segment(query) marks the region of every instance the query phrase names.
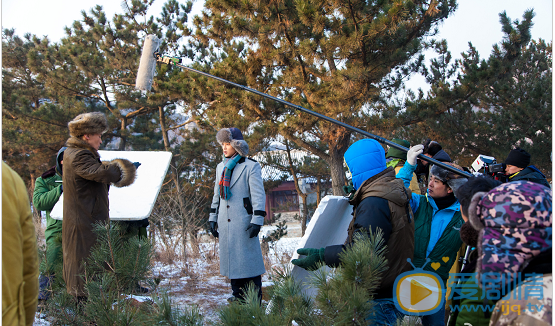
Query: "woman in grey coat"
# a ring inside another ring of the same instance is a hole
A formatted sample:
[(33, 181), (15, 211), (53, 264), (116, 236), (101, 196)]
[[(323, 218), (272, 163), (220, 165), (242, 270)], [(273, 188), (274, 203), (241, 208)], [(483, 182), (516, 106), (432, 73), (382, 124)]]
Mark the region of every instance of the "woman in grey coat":
[(217, 165), (214, 192), (209, 219), (211, 232), (215, 237), (219, 237), (220, 269), (221, 274), (230, 278), (233, 294), (228, 300), (232, 301), (243, 298), (244, 290), (249, 283), (253, 282), (258, 289), (259, 299), (261, 299), (261, 274), (265, 273), (265, 269), (258, 234), (266, 216), (265, 207), (265, 195), (260, 164), (254, 160), (247, 157), (249, 148), (239, 129), (235, 128), (223, 128), (217, 134), (217, 141), (222, 146), (224, 153), (224, 160)]

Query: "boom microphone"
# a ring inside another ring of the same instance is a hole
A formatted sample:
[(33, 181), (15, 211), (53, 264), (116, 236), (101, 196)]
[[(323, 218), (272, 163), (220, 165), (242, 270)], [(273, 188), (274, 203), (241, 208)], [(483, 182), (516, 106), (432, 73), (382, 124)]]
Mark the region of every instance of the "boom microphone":
[[(312, 115), (329, 122), (333, 123), (377, 141), (408, 153), (409, 149), (405, 147), (379, 136), (372, 134), (360, 129), (297, 105), (261, 92), (210, 74), (185, 66), (181, 64), (182, 60), (178, 58), (160, 55), (159, 50), (160, 40), (154, 35), (148, 35), (145, 39), (136, 82), (136, 88), (147, 91), (151, 89), (156, 61), (159, 61), (171, 65), (175, 65), (179, 67), (234, 86), (269, 99), (273, 100), (301, 111)], [(418, 158), (457, 174), (461, 175), (468, 178), (472, 176), (472, 174), (457, 169), (449, 165), (422, 154), (419, 154)]]
[(152, 86), (155, 72), (156, 64), (156, 57), (153, 55), (159, 51), (160, 41), (155, 35), (147, 35), (144, 42), (143, 49), (140, 60), (139, 67), (136, 80), (136, 88), (145, 91), (150, 91)]

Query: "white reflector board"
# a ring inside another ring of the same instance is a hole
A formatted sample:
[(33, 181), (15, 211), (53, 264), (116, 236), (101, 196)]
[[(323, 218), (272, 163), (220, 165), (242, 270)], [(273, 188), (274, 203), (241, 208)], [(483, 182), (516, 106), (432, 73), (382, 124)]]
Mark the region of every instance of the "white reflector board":
[[(115, 220), (141, 220), (149, 217), (155, 203), (163, 182), (172, 157), (172, 152), (156, 151), (111, 151), (99, 150), (101, 161), (109, 161), (118, 158), (128, 159), (132, 162), (140, 162), (141, 164), (137, 170), (135, 183), (127, 187), (119, 188), (110, 185), (109, 196), (109, 211), (110, 219)], [(63, 193), (51, 212), (51, 217), (58, 220), (62, 220), (63, 216)]]
[[(349, 204), (348, 198), (340, 196), (326, 196), (321, 201), (308, 225), (304, 235), (299, 242), (297, 249), (302, 248), (320, 248), (332, 245), (344, 244), (348, 235), (348, 228), (352, 218), (353, 206)], [(310, 279), (310, 272), (295, 265), (291, 264), (292, 268), (292, 275), (296, 281), (302, 284), (306, 294), (314, 298), (317, 293), (317, 289), (311, 287), (308, 283)], [(296, 259), (300, 257), (296, 250), (293, 254), (292, 259)], [(329, 268), (325, 266), (322, 268)]]

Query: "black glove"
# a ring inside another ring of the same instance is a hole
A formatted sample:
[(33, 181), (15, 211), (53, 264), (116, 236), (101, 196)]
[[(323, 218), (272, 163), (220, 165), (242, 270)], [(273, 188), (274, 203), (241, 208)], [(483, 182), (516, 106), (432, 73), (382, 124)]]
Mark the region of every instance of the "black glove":
[(213, 221), (211, 221), (209, 222), (210, 226), (210, 231), (214, 237), (218, 238), (219, 236), (219, 234), (217, 230), (218, 227), (217, 222)]
[(249, 238), (252, 238), (258, 236), (259, 232), (260, 232), (261, 226), (256, 224), (250, 223), (246, 230), (249, 234)]
[(136, 169), (142, 164), (138, 162), (133, 162), (133, 166), (134, 165)]

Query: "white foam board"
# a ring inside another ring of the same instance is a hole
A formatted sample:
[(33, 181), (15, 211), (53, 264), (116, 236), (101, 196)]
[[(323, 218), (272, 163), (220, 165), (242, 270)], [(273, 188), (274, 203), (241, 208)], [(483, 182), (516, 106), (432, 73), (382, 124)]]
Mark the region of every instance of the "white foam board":
[[(323, 198), (310, 221), (304, 235), (299, 242), (297, 249), (302, 248), (320, 248), (332, 245), (344, 244), (348, 235), (348, 228), (352, 218), (353, 206), (349, 204), (348, 198), (340, 196), (327, 196)], [(302, 283), (305, 294), (315, 297), (318, 290), (310, 286), (309, 282), (311, 273), (295, 265), (291, 264), (292, 268), (292, 275), (296, 281)], [(296, 259), (300, 256), (295, 249), (292, 259)], [(325, 266), (322, 268), (329, 268)]]
[[(118, 158), (128, 159), (132, 162), (140, 162), (141, 164), (137, 171), (135, 183), (127, 187), (119, 188), (111, 186), (109, 192), (109, 209), (110, 219), (115, 220), (139, 220), (148, 218), (153, 208), (160, 190), (172, 157), (172, 153), (163, 151), (111, 151), (99, 150), (101, 161), (109, 161)], [(63, 220), (63, 193), (51, 212), (51, 217), (59, 220)]]

